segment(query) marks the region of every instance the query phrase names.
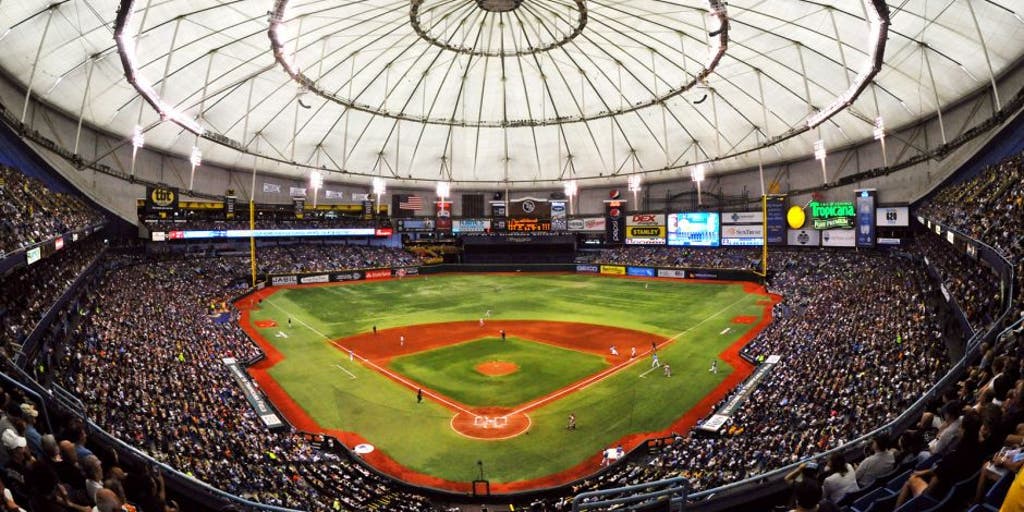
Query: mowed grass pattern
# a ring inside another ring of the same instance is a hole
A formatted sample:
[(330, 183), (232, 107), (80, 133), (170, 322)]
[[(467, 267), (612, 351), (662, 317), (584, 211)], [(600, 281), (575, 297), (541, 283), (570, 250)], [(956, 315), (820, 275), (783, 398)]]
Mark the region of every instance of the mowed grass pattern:
[[(663, 430), (693, 406), (733, 370), (724, 364), (717, 375), (707, 372), (710, 361), (751, 327), (730, 322), (736, 315), (761, 316), (764, 307), (756, 303), (764, 297), (745, 293), (740, 284), (712, 284), (681, 281), (621, 279), (589, 275), (525, 274), (449, 274), (398, 280), (279, 290), (253, 312), (252, 320), (274, 319), (279, 327), (258, 330), (287, 358), (268, 371), (300, 406), (323, 427), (356, 432), (411, 470), (465, 483), (477, 477), (477, 459), (485, 463), (490, 481), (507, 482), (538, 478), (571, 468), (630, 433)], [(655, 371), (640, 378), (649, 366), (646, 358), (608, 378), (530, 412), (533, 425), (528, 434), (500, 442), (467, 439), (450, 430), (451, 411), (429, 400), (416, 404), (415, 393), (361, 364), (352, 361), (326, 340), (369, 331), (375, 323), (379, 329), (444, 321), (477, 320), (490, 308), (494, 319), (571, 321), (624, 327), (677, 338), (660, 352), (661, 358), (672, 365), (674, 377), (668, 380)], [(578, 431), (566, 432), (565, 419), (570, 412), (578, 416)], [(295, 320), (292, 329), (287, 327), (288, 316)], [(352, 379), (338, 364), (357, 378)]]
[[(504, 342), (497, 338), (487, 338), (399, 357), (389, 363), (390, 368), (463, 404), (475, 407), (489, 406), (512, 407), (526, 403), (598, 372), (610, 366), (600, 356), (510, 337)], [(506, 361), (519, 365), (519, 371), (503, 376), (488, 376), (478, 372), (476, 366), (491, 361)]]

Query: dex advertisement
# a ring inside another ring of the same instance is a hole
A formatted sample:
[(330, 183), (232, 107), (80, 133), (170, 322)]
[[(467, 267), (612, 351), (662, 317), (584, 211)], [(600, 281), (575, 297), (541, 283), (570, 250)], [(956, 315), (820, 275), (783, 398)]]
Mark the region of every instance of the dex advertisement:
[(626, 217), (626, 244), (633, 245), (665, 245), (665, 214), (659, 214), (636, 213)]

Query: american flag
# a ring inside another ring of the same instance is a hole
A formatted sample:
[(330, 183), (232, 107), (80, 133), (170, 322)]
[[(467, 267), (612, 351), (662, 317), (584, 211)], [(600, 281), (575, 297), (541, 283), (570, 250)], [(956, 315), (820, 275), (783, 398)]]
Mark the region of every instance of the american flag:
[(399, 208), (405, 210), (411, 210), (415, 211), (422, 210), (424, 205), (423, 198), (417, 195), (399, 195)]

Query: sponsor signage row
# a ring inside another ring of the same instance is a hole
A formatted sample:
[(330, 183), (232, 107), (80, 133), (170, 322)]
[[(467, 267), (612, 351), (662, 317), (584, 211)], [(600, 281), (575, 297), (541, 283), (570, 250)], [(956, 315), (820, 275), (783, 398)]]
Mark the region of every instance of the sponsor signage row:
[(284, 423), (274, 410), (270, 407), (269, 403), (261, 392), (256, 389), (251, 380), (239, 364), (235, 358), (224, 358), (222, 361), (227, 367), (253, 409), (257, 415), (267, 428), (274, 429), (284, 427)]
[(855, 207), (853, 202), (823, 202), (811, 201), (808, 206), (810, 210), (814, 228), (821, 230), (837, 228), (849, 229), (853, 228), (856, 215)]
[(679, 269), (657, 269), (657, 277), (670, 278), (683, 279), (687, 279), (687, 274), (685, 270)]
[(614, 265), (601, 265), (599, 270), (600, 274), (611, 275), (626, 275), (626, 267), (622, 266)]
[(395, 277), (401, 277), (420, 274), (418, 267), (391, 268), (344, 271), (303, 275), (282, 275), (270, 276), (269, 286), (283, 286), (354, 281), (388, 279)]
[(357, 236), (390, 236), (391, 232), (390, 228), (376, 230), (372, 228), (336, 228), (332, 229), (264, 229), (250, 230), (246, 229), (236, 230), (178, 230), (167, 232), (161, 232), (155, 231), (151, 233), (151, 241), (155, 241), (201, 239), (242, 238), (301, 237), (334, 237)]
[(762, 224), (754, 225), (723, 225), (721, 235), (721, 244), (724, 246), (758, 246), (763, 244), (764, 234), (764, 228)]
[(821, 231), (822, 246), (831, 247), (855, 247), (857, 240), (856, 233), (854, 230), (842, 229), (831, 229)]
[(600, 273), (600, 268), (596, 265), (578, 264), (576, 267), (576, 273)]
[(654, 268), (644, 267), (638, 267), (628, 266), (626, 274), (630, 276), (653, 277), (657, 276), (656, 275), (656, 271)]
[(761, 211), (749, 211), (747, 212), (723, 212), (721, 217), (723, 225), (734, 224), (763, 224), (763, 215)]

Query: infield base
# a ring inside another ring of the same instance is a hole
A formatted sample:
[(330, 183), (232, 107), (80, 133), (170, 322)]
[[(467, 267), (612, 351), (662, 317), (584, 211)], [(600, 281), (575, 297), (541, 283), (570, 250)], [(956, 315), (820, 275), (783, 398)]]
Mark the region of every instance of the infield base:
[(459, 434), (467, 438), (483, 440), (501, 440), (519, 436), (528, 430), (533, 423), (526, 413), (511, 413), (507, 411), (482, 409), (474, 412), (459, 412), (451, 419), (451, 427)]

